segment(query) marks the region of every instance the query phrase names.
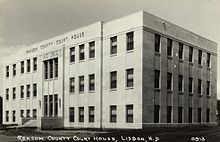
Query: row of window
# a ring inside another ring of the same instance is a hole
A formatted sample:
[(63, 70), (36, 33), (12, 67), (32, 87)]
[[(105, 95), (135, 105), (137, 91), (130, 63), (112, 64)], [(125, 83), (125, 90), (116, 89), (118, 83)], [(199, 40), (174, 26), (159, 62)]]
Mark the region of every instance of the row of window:
[[(171, 57), (173, 56), (173, 40), (168, 38), (167, 41), (167, 55)], [(155, 34), (155, 51), (156, 53), (160, 53), (160, 48), (161, 36), (157, 34)], [(183, 60), (183, 56), (184, 58), (183, 54), (184, 52), (183, 43), (179, 43), (179, 59)], [(203, 60), (202, 55), (203, 57), (203, 53), (202, 50), (198, 50), (198, 64), (201, 65), (202, 65), (203, 61), (201, 60)], [(193, 55), (194, 57), (193, 53), (194, 49), (193, 51), (193, 47), (190, 46), (189, 49), (189, 62), (193, 62)], [(209, 53), (207, 53), (207, 60), (206, 58), (207, 67), (210, 68), (211, 56), (211, 54)]]
[[(154, 108), (154, 123), (159, 123), (160, 121), (160, 107), (159, 105), (155, 105)], [(172, 123), (172, 106), (167, 106), (167, 123)], [(178, 107), (178, 123), (183, 123), (183, 107)], [(194, 108), (190, 107), (188, 109), (188, 122), (191, 123), (193, 122), (193, 109)], [(202, 108), (198, 108), (197, 119), (198, 117), (198, 123), (201, 123), (202, 117)], [(208, 123), (210, 120), (210, 110), (208, 107), (206, 110), (206, 122)]]
[[(109, 117), (110, 115), (109, 121), (112, 123), (116, 123), (117, 121), (117, 106), (115, 105), (111, 105), (109, 109)], [(133, 105), (126, 105), (126, 122), (129, 123), (133, 123)], [(94, 122), (95, 120), (95, 107), (93, 106), (89, 106), (88, 109), (88, 121), (90, 122)], [(69, 122), (75, 122), (75, 109), (74, 107), (70, 107), (69, 110)], [(84, 107), (79, 107), (78, 110), (78, 121), (80, 122), (84, 122)]]
[[(172, 90), (173, 84), (173, 74), (169, 72), (167, 72), (167, 90)], [(160, 87), (160, 70), (155, 69), (155, 81), (154, 88), (155, 88), (159, 89)], [(183, 92), (184, 86), (184, 80), (183, 75), (179, 75), (178, 78), (178, 90), (179, 92)], [(193, 91), (194, 81), (193, 77), (189, 77), (189, 84), (188, 89), (189, 87), (189, 93), (192, 94), (193, 94)], [(202, 79), (198, 79), (198, 94), (202, 94), (202, 85), (203, 87), (202, 82), (203, 82)], [(206, 95), (210, 95), (210, 81), (206, 81)]]
[[(26, 97), (29, 98), (30, 98), (31, 94), (30, 88), (31, 89), (31, 85), (29, 84), (27, 84), (26, 87)], [(32, 91), (33, 90), (32, 94), (33, 92), (33, 97), (36, 97), (37, 95), (37, 85), (35, 82), (32, 86), (33, 87)], [(20, 97), (21, 99), (24, 98), (24, 85), (20, 86)], [(12, 90), (12, 99), (15, 100), (16, 98), (16, 87), (13, 87)], [(9, 95), (10, 97), (9, 92), (9, 88), (7, 88), (6, 91), (6, 100), (9, 100)]]
[[(133, 50), (134, 48), (134, 33), (132, 32), (128, 32), (130, 33), (126, 33), (126, 39), (127, 47), (127, 51)], [(110, 42), (111, 49), (110, 50), (110, 54), (117, 54), (117, 36), (113, 36), (115, 37), (111, 37), (110, 40), (111, 44)], [(89, 42), (89, 58), (95, 58), (95, 41), (91, 41), (93, 42)], [(85, 46), (86, 45), (82, 44), (80, 45), (79, 46), (79, 61), (81, 61), (85, 60)], [(70, 50), (70, 63), (75, 62), (75, 47), (71, 47)]]
[[(37, 69), (37, 58), (35, 58), (37, 57), (33, 58), (33, 71), (36, 71)], [(26, 67), (28, 73), (29, 72), (31, 71), (31, 59), (28, 59), (27, 62), (27, 69)], [(20, 64), (20, 70), (21, 68), (20, 73), (23, 74), (25, 70), (24, 69), (24, 61), (21, 61)], [(16, 64), (13, 64), (12, 72), (13, 76), (16, 76)], [(10, 75), (10, 73), (9, 66), (6, 66), (6, 77), (9, 77)]]
[[(12, 110), (12, 122), (16, 122), (16, 110)], [(9, 122), (9, 111), (6, 111), (5, 116), (6, 123), (7, 122)], [(32, 114), (33, 112), (32, 117), (35, 118), (37, 117), (37, 109), (33, 109)], [(27, 109), (26, 112), (26, 117), (30, 117), (30, 109)], [(20, 110), (20, 117), (23, 118), (24, 116), (24, 110)]]
[[(128, 69), (126, 69), (126, 87), (133, 87), (134, 83), (134, 69), (132, 68)], [(110, 89), (116, 89), (117, 87), (117, 71), (114, 71), (110, 72)], [(95, 74), (90, 74), (89, 77), (89, 91), (94, 91), (95, 89)], [(69, 80), (70, 84), (69, 89), (70, 93), (74, 93), (75, 91), (75, 78), (73, 77), (72, 76)], [(84, 92), (84, 76), (79, 76), (79, 92)]]

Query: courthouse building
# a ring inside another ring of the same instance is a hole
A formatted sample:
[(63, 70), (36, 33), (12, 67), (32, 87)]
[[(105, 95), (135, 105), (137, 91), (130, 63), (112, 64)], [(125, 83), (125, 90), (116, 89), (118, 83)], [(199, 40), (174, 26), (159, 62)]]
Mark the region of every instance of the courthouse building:
[(216, 43), (162, 19), (142, 11), (118, 19), (106, 22), (98, 22), (55, 37), (29, 46), (4, 59), (3, 96), (3, 124), (35, 125), (39, 128), (107, 128), (140, 129), (150, 126), (163, 125), (210, 124), (216, 124), (216, 109), (217, 47)]

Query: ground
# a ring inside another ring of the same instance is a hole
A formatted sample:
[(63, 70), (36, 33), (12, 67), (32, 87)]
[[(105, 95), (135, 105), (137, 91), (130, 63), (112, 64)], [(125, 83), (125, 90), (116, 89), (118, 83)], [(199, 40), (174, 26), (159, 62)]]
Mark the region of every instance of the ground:
[(173, 128), (149, 128), (145, 130), (123, 130), (111, 131), (77, 130), (42, 131), (37, 131), (33, 129), (18, 129), (0, 130), (0, 142), (4, 142), (27, 141), (27, 140), (40, 142), (41, 141), (47, 142), (48, 141), (76, 141), (80, 142), (82, 141), (86, 141), (103, 142), (101, 141), (110, 142), (121, 142), (119, 141), (128, 142), (140, 142), (138, 141), (152, 142), (204, 142), (202, 141), (209, 142), (220, 142), (220, 127), (219, 126), (215, 127), (195, 127)]

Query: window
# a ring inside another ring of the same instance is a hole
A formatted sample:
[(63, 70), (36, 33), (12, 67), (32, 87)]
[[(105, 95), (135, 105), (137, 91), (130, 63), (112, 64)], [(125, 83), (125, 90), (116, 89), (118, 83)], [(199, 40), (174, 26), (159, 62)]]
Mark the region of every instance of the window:
[(48, 79), (48, 62), (46, 61), (44, 61), (44, 79)]
[(24, 73), (24, 61), (21, 61), (21, 73)]
[(207, 90), (206, 94), (209, 95), (210, 95), (210, 81), (207, 81), (207, 86), (206, 90)]
[(28, 59), (27, 62), (27, 72), (30, 72), (30, 68), (31, 70), (30, 65), (30, 59)]
[(28, 110), (30, 109), (26, 110), (26, 117), (30, 117), (30, 110)]
[(74, 107), (70, 107), (69, 110), (69, 122), (74, 122)]
[(54, 78), (58, 77), (58, 58), (53, 58), (55, 59), (52, 59), (44, 61), (44, 79), (46, 79), (51, 78), (49, 79)]
[(24, 86), (20, 86), (20, 98), (24, 98)]
[(13, 91), (13, 99), (16, 99), (16, 88), (14, 86)]
[(54, 96), (54, 117), (57, 117), (58, 115), (58, 95), (56, 93)]
[(75, 79), (76, 78), (72, 77), (70, 79), (70, 93), (74, 93), (75, 89)]
[(95, 107), (93, 106), (89, 106), (89, 122), (94, 122), (95, 116), (95, 115), (94, 112), (95, 114), (94, 110), (95, 112)]
[(30, 85), (27, 85), (26, 91), (27, 95), (26, 93), (28, 99), (30, 96)]
[(37, 109), (33, 109), (33, 118), (36, 118), (37, 116)]
[(48, 115), (48, 96), (46, 94), (44, 97), (44, 116), (47, 117)]
[(84, 60), (85, 58), (84, 48), (84, 44), (80, 45), (79, 46), (79, 60)]
[(110, 38), (111, 43), (110, 47), (111, 45), (110, 54), (117, 54), (117, 36), (113, 37)]
[(179, 59), (183, 59), (183, 44), (181, 43), (179, 43)]
[(206, 116), (207, 114), (206, 118), (206, 122), (209, 123), (210, 121), (210, 109), (208, 107), (207, 111)]
[(13, 64), (13, 76), (17, 75), (16, 74), (16, 64)]
[(207, 53), (207, 67), (210, 67), (211, 56), (210, 53)]
[(56, 58), (54, 59), (55, 69), (55, 77), (58, 77), (58, 58)]
[(202, 65), (202, 50), (199, 50), (198, 60), (198, 64), (201, 65)]
[(172, 106), (167, 106), (167, 123), (171, 123), (172, 119), (171, 121), (172, 117)]
[(110, 89), (116, 89), (117, 87), (117, 72), (115, 71), (111, 72), (110, 73)]
[(201, 116), (202, 110), (201, 108), (198, 108), (198, 123), (201, 123), (201, 119), (202, 115)]
[(37, 83), (33, 84), (33, 97), (36, 97), (37, 95), (37, 84), (35, 84)]
[(84, 92), (84, 76), (79, 76), (79, 92)]
[(126, 69), (127, 78), (126, 85), (127, 83), (126, 87), (133, 87), (134, 85), (134, 69), (132, 68), (130, 69)]
[(159, 54), (160, 50), (160, 37), (161, 39), (160, 35), (156, 34), (155, 35), (155, 52), (158, 52)]
[(117, 109), (116, 105), (112, 105), (111, 107), (110, 105), (110, 122), (112, 123), (116, 123), (117, 121)]
[(198, 79), (198, 94), (202, 94), (202, 80), (200, 79)]
[(70, 50), (70, 62), (75, 62), (75, 47), (71, 47)]
[(133, 123), (133, 105), (126, 105), (126, 122), (129, 123)]
[(159, 118), (160, 106), (159, 105), (155, 105), (154, 108), (154, 123), (159, 123)]
[(183, 75), (179, 75), (179, 79), (178, 82), (179, 80), (178, 86), (178, 90), (179, 92), (183, 92)]
[(127, 51), (135, 49), (134, 48), (134, 38), (133, 40), (134, 36), (134, 33), (132, 32), (130, 32), (126, 34), (127, 40)]
[(154, 82), (154, 88), (160, 88), (160, 70), (156, 70), (155, 68), (155, 74), (154, 79), (155, 77)]
[(52, 117), (53, 115), (53, 95), (49, 95), (49, 117)]
[(189, 47), (189, 62), (193, 62), (193, 47)]
[(84, 107), (79, 107), (79, 122), (84, 122)]
[(33, 58), (33, 71), (36, 71), (37, 69), (37, 58), (35, 58), (37, 57)]
[(191, 77), (189, 77), (189, 93), (191, 93), (192, 95), (193, 91), (193, 78)]
[(9, 100), (9, 89), (7, 87), (6, 92), (6, 100)]
[(24, 110), (20, 110), (20, 117), (23, 118), (24, 116)]
[(9, 66), (6, 66), (6, 77), (9, 77)]
[(188, 117), (189, 123), (192, 123), (192, 107), (189, 107), (189, 112), (187, 113), (189, 113)]
[(6, 122), (10, 121), (9, 120), (9, 111), (6, 111)]
[(171, 39), (167, 39), (167, 54), (168, 56), (172, 56), (172, 40)]
[(168, 71), (167, 76), (167, 90), (172, 90), (172, 73), (169, 73)]
[(183, 107), (178, 107), (178, 123), (182, 123), (182, 117), (183, 111)]
[(89, 58), (94, 58), (95, 56), (95, 41), (93, 41), (89, 43)]
[(94, 91), (95, 89), (95, 74), (90, 74), (89, 77), (89, 91)]
[(13, 116), (12, 121), (15, 122), (16, 120), (16, 111), (14, 109), (12, 112)]
[(49, 77), (52, 78), (53, 78), (53, 60), (49, 60), (49, 69), (50, 73)]

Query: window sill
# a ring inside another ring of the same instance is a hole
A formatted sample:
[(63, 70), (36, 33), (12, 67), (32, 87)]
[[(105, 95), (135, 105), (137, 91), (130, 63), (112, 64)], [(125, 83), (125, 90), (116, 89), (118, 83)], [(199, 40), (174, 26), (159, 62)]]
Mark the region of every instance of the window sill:
[(29, 72), (28, 70), (27, 74), (31, 74), (30, 70)]
[(160, 92), (161, 89), (159, 88), (155, 88), (153, 89), (157, 92)]
[(27, 97), (27, 99), (30, 99), (30, 97)]
[(110, 57), (114, 57), (117, 56), (117, 53), (113, 54), (110, 54)]
[(75, 62), (71, 62), (68, 64), (72, 65), (76, 63)]
[(33, 99), (36, 99), (37, 97), (38, 96), (33, 96)]
[(193, 96), (193, 93), (189, 93), (189, 96)]
[(190, 66), (191, 65), (195, 64), (193, 62), (189, 62)]
[(76, 94), (73, 92), (68, 93), (71, 95), (72, 95)]
[(183, 91), (179, 91), (179, 93), (178, 91), (179, 95), (183, 95)]
[(16, 101), (16, 99), (13, 99), (13, 101)]
[(111, 89), (109, 90), (111, 91), (117, 91), (117, 88), (113, 88)]
[(59, 78), (57, 77), (54, 78), (44, 79), (44, 81), (48, 81), (57, 80)]
[(20, 98), (20, 100), (24, 100), (24, 98)]
[(179, 62), (182, 63), (185, 61), (183, 59), (179, 59)]
[(211, 96), (209, 95), (207, 95), (207, 98), (211, 98)]
[(202, 94), (198, 94), (198, 97), (202, 97)]
[(134, 87), (126, 87), (126, 90), (130, 90), (135, 88)]
[(126, 53), (130, 53), (134, 52), (134, 49), (130, 50), (127, 50)]
[(37, 71), (38, 70), (34, 70), (33, 73), (36, 73)]
[(95, 60), (95, 57), (91, 57), (93, 58), (89, 58), (89, 61), (91, 61)]
[(167, 58), (171, 60), (173, 59), (173, 57), (168, 55), (167, 54)]
[(159, 52), (155, 52), (155, 56), (156, 56), (160, 57), (161, 53)]
[(94, 90), (90, 90), (90, 91), (87, 92), (89, 93), (95, 93), (95, 91)]
[(172, 93), (174, 91), (172, 90), (167, 90), (168, 93)]
[(85, 62), (85, 59), (81, 60), (79, 60), (79, 63)]
[(211, 67), (207, 67), (207, 70), (211, 70)]
[(202, 65), (198, 65), (199, 68), (202, 68)]

